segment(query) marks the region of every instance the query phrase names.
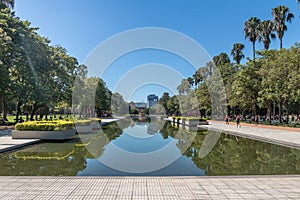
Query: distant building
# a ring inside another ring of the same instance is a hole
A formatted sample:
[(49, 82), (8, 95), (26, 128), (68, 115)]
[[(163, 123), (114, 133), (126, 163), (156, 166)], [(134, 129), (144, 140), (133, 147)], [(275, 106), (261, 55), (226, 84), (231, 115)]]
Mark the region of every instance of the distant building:
[(158, 100), (158, 96), (155, 95), (155, 94), (151, 94), (147, 96), (147, 100), (148, 106), (147, 104), (148, 108), (149, 108), (155, 105), (156, 105), (156, 104)]
[(135, 106), (138, 111), (141, 111), (145, 109), (146, 107), (147, 109), (147, 103), (140, 102), (136, 102), (138, 103), (135, 103)]

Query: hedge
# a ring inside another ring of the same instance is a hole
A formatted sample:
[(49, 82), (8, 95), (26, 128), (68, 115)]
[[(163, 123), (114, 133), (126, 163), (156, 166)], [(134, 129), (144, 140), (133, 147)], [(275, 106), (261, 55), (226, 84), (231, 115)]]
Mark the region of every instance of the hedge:
[(101, 118), (90, 118), (88, 119), (92, 121), (90, 122), (97, 122), (101, 123)]
[(176, 116), (172, 116), (173, 121), (174, 119), (177, 120), (193, 121), (207, 121), (208, 119), (207, 118), (193, 117), (188, 117)]
[(60, 120), (56, 120), (58, 121), (33, 121), (20, 123), (16, 124), (15, 128), (16, 130), (25, 131), (57, 131), (74, 129), (74, 122), (70, 121)]
[(92, 121), (90, 120), (75, 120), (74, 123), (78, 126), (86, 126), (90, 125)]

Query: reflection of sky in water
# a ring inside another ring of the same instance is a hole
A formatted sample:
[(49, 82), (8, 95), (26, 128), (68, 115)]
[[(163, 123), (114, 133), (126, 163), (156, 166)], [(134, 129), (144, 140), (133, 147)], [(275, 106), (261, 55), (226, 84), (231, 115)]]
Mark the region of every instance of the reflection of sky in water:
[[(166, 139), (164, 139), (161, 134), (148, 135), (150, 129), (155, 129), (155, 123), (136, 123), (136, 126), (128, 128), (124, 130), (122, 135), (109, 143), (105, 147), (105, 149), (102, 155), (98, 160), (105, 165), (111, 168), (129, 173), (146, 173), (156, 171), (164, 168), (168, 166), (177, 160), (181, 157), (181, 152), (176, 145), (179, 140), (169, 137)], [(150, 130), (151, 134), (153, 133), (153, 130)]]
[(128, 176), (132, 175), (137, 176), (191, 176), (189, 175), (197, 176), (201, 176), (205, 175), (205, 171), (196, 167), (192, 161), (191, 158), (187, 158), (186, 156), (182, 156), (175, 162), (166, 167), (159, 170), (147, 173), (128, 173), (116, 170), (109, 167), (108, 167), (97, 160), (93, 159), (87, 159), (87, 164), (86, 168), (82, 171), (78, 172), (77, 176)]
[(105, 152), (109, 149), (109, 145), (113, 145), (118, 147), (123, 150), (135, 153), (146, 153), (154, 151), (156, 151), (169, 144), (173, 139), (169, 137), (167, 139), (163, 139), (162, 135), (158, 134), (154, 135), (147, 135), (151, 137), (144, 138), (140, 137), (134, 137), (130, 134), (122, 134), (122, 135), (114, 140), (109, 144), (105, 147)]
[(153, 136), (148, 133), (147, 124), (148, 123), (140, 123), (140, 124), (133, 126), (135, 127), (130, 127), (123, 130), (123, 135), (126, 135), (137, 138), (148, 138)]

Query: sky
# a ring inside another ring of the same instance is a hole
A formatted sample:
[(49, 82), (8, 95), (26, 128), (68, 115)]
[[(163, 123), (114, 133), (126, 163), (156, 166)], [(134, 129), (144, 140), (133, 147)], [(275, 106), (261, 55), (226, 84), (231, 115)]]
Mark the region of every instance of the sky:
[[(288, 24), (288, 29), (283, 39), (283, 47), (288, 48), (296, 42), (300, 42), (300, 12), (296, 0), (253, 0), (249, 1), (241, 0), (216, 0), (212, 1), (190, 0), (185, 1), (181, 0), (91, 0), (85, 1), (63, 0), (15, 0), (15, 7), (16, 15), (22, 19), (30, 21), (33, 27), (39, 27), (38, 33), (50, 39), (53, 45), (59, 44), (67, 49), (69, 55), (76, 57), (81, 64), (89, 63), (90, 55), (104, 43), (119, 34), (134, 29), (148, 27), (156, 27), (174, 31), (185, 36), (203, 47), (203, 52), (212, 57), (222, 52), (229, 54), (234, 43), (243, 43), (246, 47), (244, 51), (247, 58), (252, 56), (252, 47), (250, 42), (246, 40), (243, 32), (244, 24), (250, 17), (255, 16), (262, 20), (272, 19), (271, 9), (280, 5), (287, 5), (296, 16), (291, 24)], [(110, 90), (121, 93), (129, 101), (146, 101), (147, 94), (157, 94), (160, 98), (165, 90), (172, 95), (177, 93), (176, 88), (182, 79), (192, 75), (198, 67), (182, 56), (175, 53), (159, 49), (144, 48), (120, 54), (106, 66), (99, 67), (102, 57), (108, 57), (106, 53), (115, 52), (117, 47), (122, 50), (122, 46), (108, 46), (106, 51), (97, 57), (99, 62), (88, 67), (90, 76), (99, 76), (105, 81)], [(125, 84), (138, 78), (142, 81), (136, 83), (136, 87), (123, 90)], [(183, 46), (189, 54), (197, 53), (193, 48), (185, 47), (184, 43), (174, 42), (178, 47)], [(270, 49), (279, 48), (279, 40), (273, 40)], [(177, 79), (168, 83), (159, 80), (167, 80), (173, 73)], [(165, 69), (171, 71), (171, 75), (162, 73)], [(257, 44), (257, 49), (263, 49), (263, 44)], [(162, 69), (156, 67), (159, 63)], [(149, 68), (158, 70), (152, 72)]]

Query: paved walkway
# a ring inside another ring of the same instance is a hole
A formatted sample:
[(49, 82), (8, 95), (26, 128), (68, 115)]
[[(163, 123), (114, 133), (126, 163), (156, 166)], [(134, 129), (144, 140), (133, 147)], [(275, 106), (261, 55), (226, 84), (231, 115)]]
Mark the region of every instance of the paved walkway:
[(296, 148), (300, 149), (300, 132), (296, 131), (298, 130), (292, 131), (293, 129), (284, 130), (278, 129), (275, 128), (277, 127), (269, 127), (271, 128), (264, 126), (265, 127), (259, 126), (246, 126), (242, 124), (242, 127), (237, 128), (236, 125), (231, 124), (227, 125), (222, 122), (223, 123), (212, 121), (211, 121), (209, 125), (204, 125), (198, 126), (209, 130), (221, 131), (225, 133), (231, 134), (239, 136), (258, 140), (270, 143)]
[(3, 129), (1, 130), (0, 131), (0, 153), (13, 150), (16, 149), (29, 145), (40, 142), (40, 140), (36, 139), (12, 139), (11, 134), (12, 130), (10, 129)]
[(147, 199), (160, 199), (158, 200), (168, 199), (172, 200), (177, 199), (247, 199), (300, 199), (300, 176), (280, 176), (274, 177), (270, 176), (262, 177), (257, 177), (252, 177), (83, 177), (0, 177), (0, 199), (89, 199), (136, 199), (140, 200)]
[(124, 117), (121, 117), (117, 118), (102, 118), (101, 121), (101, 125), (106, 125), (113, 122), (118, 121), (122, 119), (124, 119)]

